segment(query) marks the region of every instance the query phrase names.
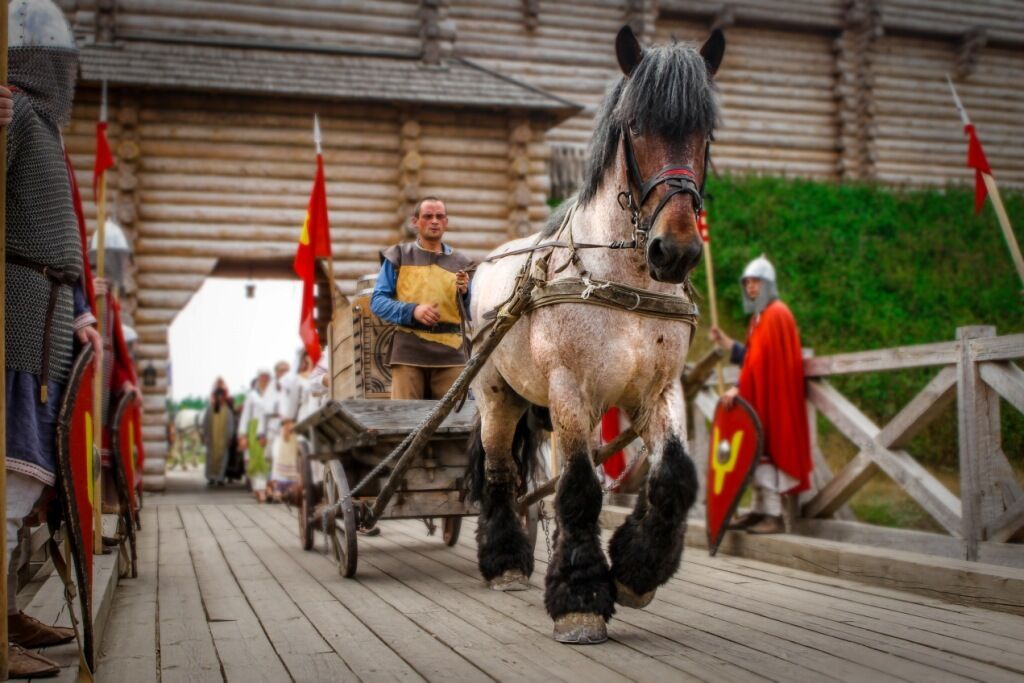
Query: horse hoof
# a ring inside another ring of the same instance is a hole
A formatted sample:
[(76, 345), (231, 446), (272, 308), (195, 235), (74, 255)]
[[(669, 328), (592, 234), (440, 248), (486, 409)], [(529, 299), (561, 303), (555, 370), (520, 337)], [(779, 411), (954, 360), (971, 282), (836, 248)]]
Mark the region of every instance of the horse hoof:
[(524, 573), (518, 570), (507, 570), (501, 575), (491, 580), (490, 585), (493, 590), (502, 591), (515, 591), (528, 590), (530, 586), (528, 578)]
[(574, 612), (565, 615), (555, 620), (553, 637), (557, 642), (581, 645), (602, 643), (607, 640), (607, 627), (604, 619), (599, 614)]
[(638, 609), (644, 608), (652, 602), (656, 591), (652, 590), (646, 593), (640, 595), (616, 580), (617, 596), (616, 602), (623, 606)]

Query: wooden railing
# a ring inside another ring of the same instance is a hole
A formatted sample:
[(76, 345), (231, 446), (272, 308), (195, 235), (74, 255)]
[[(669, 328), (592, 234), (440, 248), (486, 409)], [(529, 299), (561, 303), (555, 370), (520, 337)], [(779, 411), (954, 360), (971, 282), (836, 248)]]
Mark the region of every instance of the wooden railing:
[[(803, 518), (852, 518), (844, 504), (879, 471), (886, 473), (950, 535), (961, 540), (962, 558), (979, 560), (979, 544), (1004, 543), (1024, 531), (1024, 490), (1018, 483), (1001, 445), (1000, 396), (1018, 411), (1024, 412), (1024, 372), (1011, 361), (1024, 358), (1024, 334), (996, 336), (995, 327), (958, 327), (955, 341), (818, 357), (805, 358), (808, 409), (815, 466), (814, 491), (796, 513)], [(829, 377), (859, 373), (892, 371), (935, 366), (939, 372), (883, 427), (876, 424), (829, 382)], [(960, 499), (948, 489), (904, 449), (910, 440), (953, 403), (957, 405), (959, 449)], [(832, 475), (817, 444), (816, 416), (819, 412), (860, 450), (840, 471)], [(707, 453), (707, 421), (712, 417), (717, 398), (710, 384), (704, 384), (692, 399), (695, 453)], [(736, 381), (734, 368), (727, 375), (727, 380)]]

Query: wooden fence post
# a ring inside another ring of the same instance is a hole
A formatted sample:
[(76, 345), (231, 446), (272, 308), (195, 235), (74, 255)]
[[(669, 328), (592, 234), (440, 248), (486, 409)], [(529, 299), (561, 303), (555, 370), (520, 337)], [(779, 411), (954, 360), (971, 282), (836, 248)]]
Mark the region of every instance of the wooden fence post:
[(993, 419), (990, 411), (999, 409), (997, 400), (992, 407), (991, 392), (981, 379), (978, 367), (972, 357), (971, 340), (995, 336), (995, 326), (971, 326), (957, 328), (957, 338), (960, 343), (959, 356), (957, 367), (957, 390), (959, 457), (962, 515), (963, 555), (966, 560), (978, 561), (978, 544), (982, 539), (986, 510), (989, 506), (985, 499), (990, 492), (986, 490), (991, 480), (990, 471), (990, 454), (997, 443), (992, 432), (993, 424), (998, 424), (998, 419)]
[(693, 432), (691, 456), (697, 472), (699, 484), (698, 503), (706, 505), (706, 477), (708, 464), (707, 459), (710, 446), (710, 440), (706, 418), (695, 401), (689, 401)]

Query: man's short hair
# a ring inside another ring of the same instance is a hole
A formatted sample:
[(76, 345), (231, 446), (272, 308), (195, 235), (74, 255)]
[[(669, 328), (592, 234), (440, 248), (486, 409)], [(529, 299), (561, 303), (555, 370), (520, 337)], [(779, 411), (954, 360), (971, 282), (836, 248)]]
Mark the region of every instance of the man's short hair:
[(445, 208), (445, 212), (447, 212), (446, 202), (442, 199), (438, 197), (434, 196), (428, 196), (423, 198), (416, 204), (413, 215), (415, 218), (419, 218), (422, 206), (426, 202), (432, 201), (441, 203)]

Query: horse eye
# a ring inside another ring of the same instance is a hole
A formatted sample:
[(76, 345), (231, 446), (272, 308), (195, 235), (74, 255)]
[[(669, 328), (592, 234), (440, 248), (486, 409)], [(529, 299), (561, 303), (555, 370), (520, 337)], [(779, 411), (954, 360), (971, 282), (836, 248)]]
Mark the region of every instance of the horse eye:
[(641, 132), (636, 122), (631, 120), (628, 125), (629, 132), (634, 136), (640, 136)]

